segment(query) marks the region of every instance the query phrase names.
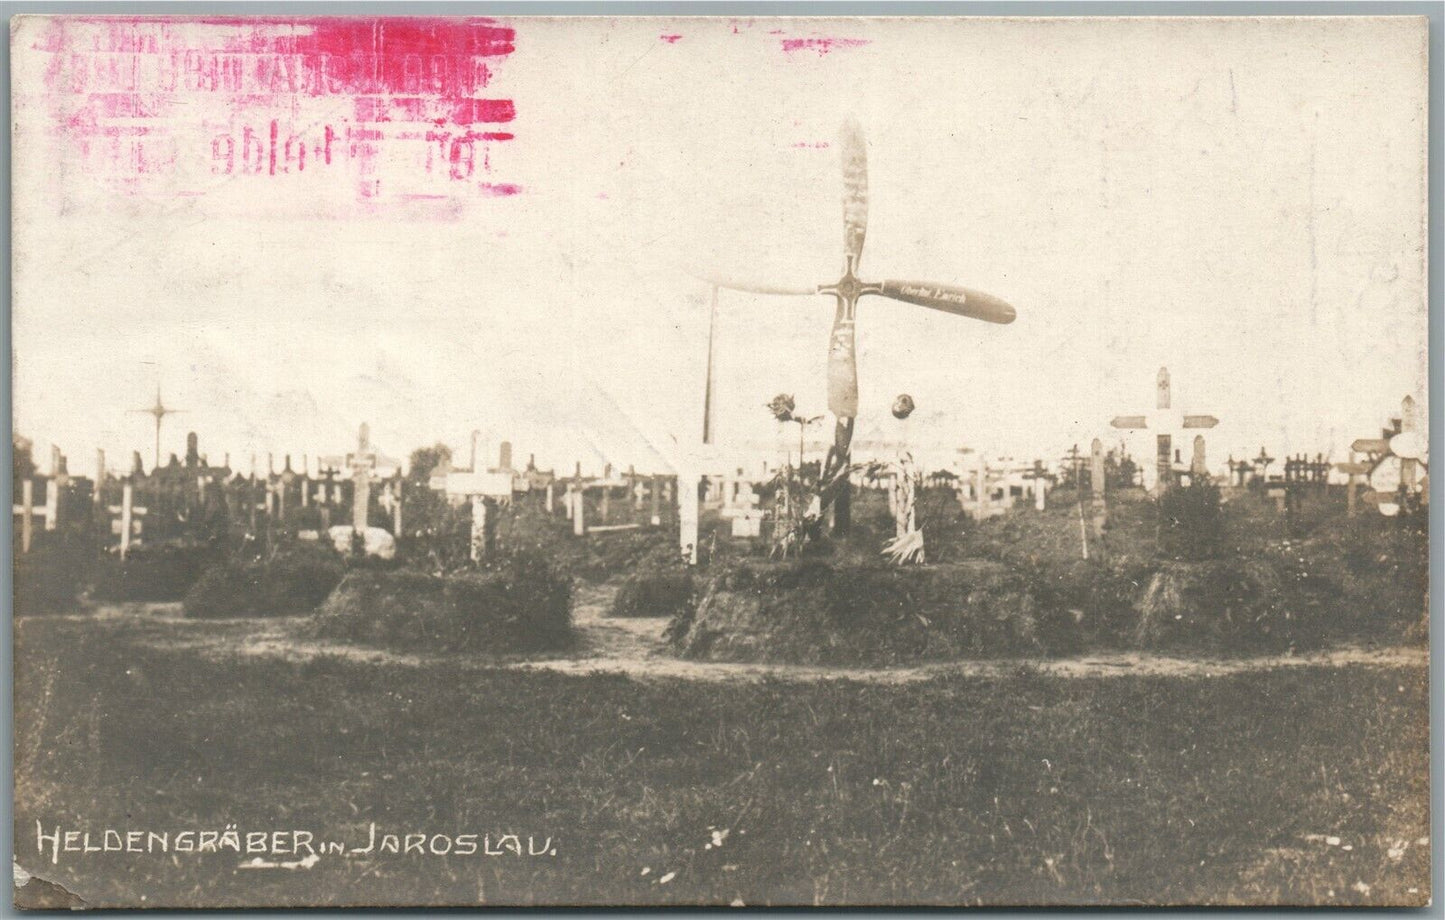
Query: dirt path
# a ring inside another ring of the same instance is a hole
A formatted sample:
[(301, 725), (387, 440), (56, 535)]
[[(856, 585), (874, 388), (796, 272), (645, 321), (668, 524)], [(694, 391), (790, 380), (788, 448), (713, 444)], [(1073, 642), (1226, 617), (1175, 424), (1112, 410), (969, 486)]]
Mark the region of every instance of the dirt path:
[(178, 604), (132, 604), (107, 607), (68, 619), (83, 620), (157, 648), (190, 649), (211, 658), (261, 657), (303, 661), (331, 655), (357, 661), (416, 667), (441, 662), (480, 669), (506, 668), (579, 674), (616, 673), (643, 680), (756, 681), (768, 678), (795, 681), (850, 680), (889, 684), (911, 683), (947, 675), (1005, 676), (1024, 668), (1054, 676), (1083, 678), (1133, 675), (1211, 677), (1289, 667), (1354, 665), (1423, 668), (1428, 665), (1428, 651), (1422, 648), (1343, 648), (1301, 654), (1224, 659), (1181, 658), (1142, 652), (1123, 652), (1064, 659), (1009, 659), (944, 662), (893, 668), (824, 667), (788, 664), (688, 661), (671, 657), (663, 639), (666, 618), (607, 618), (615, 589), (607, 586), (587, 586), (579, 590), (573, 615), (579, 642), (565, 654), (555, 656), (488, 658), (458, 654), (408, 654), (306, 637), (299, 631), (305, 620), (298, 618), (196, 620), (183, 617)]

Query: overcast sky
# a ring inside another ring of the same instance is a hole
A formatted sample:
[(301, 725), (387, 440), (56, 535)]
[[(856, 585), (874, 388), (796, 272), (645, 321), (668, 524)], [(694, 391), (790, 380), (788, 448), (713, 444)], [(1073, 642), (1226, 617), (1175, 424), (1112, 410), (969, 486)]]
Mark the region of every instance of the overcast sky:
[[(170, 100), (186, 115), (165, 125), (180, 147), (174, 169), (122, 182), (56, 122), (73, 100), (43, 79), (57, 59), (43, 21), (30, 20), (15, 34), (15, 426), (43, 449), (55, 441), (87, 475), (99, 446), (120, 466), (133, 448), (151, 457), (151, 418), (125, 411), (150, 405), (158, 381), (169, 404), (189, 410), (167, 421), (163, 450), (181, 452), (190, 428), (210, 455), (342, 453), (368, 420), (376, 443), (394, 456), (439, 440), (461, 447), (473, 428), (542, 464), (654, 468), (699, 438), (709, 289), (676, 268), (679, 263), (770, 283), (819, 284), (842, 273), (841, 181), (835, 137), (843, 118), (856, 115), (867, 138), (871, 202), (862, 276), (960, 283), (1009, 300), (1019, 319), (1002, 328), (871, 297), (858, 310), (862, 433), (902, 438), (943, 459), (961, 446), (1045, 461), (1098, 435), (1113, 443), (1112, 416), (1153, 406), (1156, 369), (1170, 367), (1176, 407), (1222, 418), (1209, 440), (1212, 466), (1242, 452), (1343, 452), (1352, 438), (1375, 435), (1406, 393), (1425, 396), (1425, 21), (1339, 18), (1253, 20), (512, 20), (516, 50), (499, 63), (487, 95), (513, 99), (517, 116), (474, 177), (417, 195), (416, 161), (383, 160), (380, 198), (359, 202), (356, 176), (340, 169), (282, 176), (213, 174), (212, 137), (266, 124), (265, 106), (240, 113), (216, 93)], [(762, 407), (775, 392), (794, 392), (801, 409), (822, 413), (831, 299), (721, 294), (716, 345), (719, 440), (775, 454), (790, 442)], [(350, 100), (276, 97), (265, 103), (311, 127), (346, 121)], [(920, 407), (905, 429), (887, 411), (902, 391)], [(512, 196), (479, 193), (482, 182), (520, 187)]]

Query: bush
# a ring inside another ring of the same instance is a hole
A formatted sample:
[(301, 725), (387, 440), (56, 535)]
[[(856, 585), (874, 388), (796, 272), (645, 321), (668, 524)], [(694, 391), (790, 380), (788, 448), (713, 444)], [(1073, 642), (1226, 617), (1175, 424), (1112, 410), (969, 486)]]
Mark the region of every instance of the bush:
[(614, 617), (672, 617), (681, 615), (691, 610), (694, 602), (694, 585), (692, 576), (685, 572), (677, 573), (659, 572), (631, 576), (624, 580), (614, 600), (610, 615)]
[(1223, 544), (1224, 532), (1219, 489), (1212, 481), (1202, 477), (1192, 481), (1188, 487), (1167, 489), (1158, 501), (1160, 553), (1170, 558), (1193, 560), (1209, 558), (1217, 554)]
[(344, 572), (343, 560), (330, 546), (296, 543), (272, 551), (263, 558), (232, 558), (214, 565), (193, 585), (184, 598), (186, 616), (207, 618), (292, 615), (311, 611), (323, 602), (339, 583)]
[(133, 547), (125, 560), (109, 555), (101, 557), (97, 567), (92, 594), (95, 599), (109, 602), (150, 601), (155, 602), (180, 600), (220, 555), (220, 547), (204, 544), (174, 543)]
[(517, 553), (497, 560), (482, 569), (445, 577), (409, 571), (351, 570), (316, 613), (310, 631), (316, 636), (402, 650), (517, 652), (549, 650), (565, 646), (571, 639), (571, 584), (542, 557), (534, 554)]

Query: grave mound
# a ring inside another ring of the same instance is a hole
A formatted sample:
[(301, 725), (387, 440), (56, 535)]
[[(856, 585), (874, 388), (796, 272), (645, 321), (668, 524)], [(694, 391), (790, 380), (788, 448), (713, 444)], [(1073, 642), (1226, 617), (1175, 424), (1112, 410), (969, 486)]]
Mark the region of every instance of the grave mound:
[(559, 570), (589, 583), (599, 583), (638, 572), (677, 569), (681, 563), (675, 532), (657, 528), (590, 534), (581, 540), (573, 535), (570, 523), (561, 517), (547, 514), (534, 506), (520, 503), (512, 508), (499, 509), (497, 513), (497, 544), (547, 556)]
[(1423, 535), (1386, 526), (1377, 520), (1340, 519), (1321, 522), (1307, 538), (1255, 538), (1208, 558), (1180, 560), (1120, 551), (1087, 561), (1047, 552), (1030, 552), (1028, 539), (997, 543), (997, 556), (900, 569), (860, 563), (838, 555), (780, 563), (739, 560), (714, 577), (693, 611), (682, 611), (667, 628), (675, 653), (692, 659), (880, 666), (933, 660), (1071, 655), (1087, 652), (1146, 650), (1169, 654), (1260, 655), (1352, 644), (1423, 643), (1427, 637), (1428, 545)]
[(343, 640), (401, 651), (461, 651), (509, 653), (555, 650), (571, 642), (571, 582), (539, 556), (518, 554), (491, 562), (487, 567), (456, 575), (437, 575), (405, 570), (352, 569), (315, 613), (308, 632), (317, 637)]
[(133, 546), (124, 561), (115, 555), (104, 555), (97, 564), (91, 594), (95, 600), (105, 602), (165, 602), (181, 600), (209, 566), (216, 562), (222, 551), (218, 545), (188, 542)]
[(74, 613), (80, 609), (80, 596), (92, 575), (93, 561), (97, 556), (96, 547), (70, 534), (44, 534), (38, 538), (29, 553), (14, 552), (14, 615), (21, 616)]
[(345, 567), (342, 557), (328, 546), (299, 542), (280, 547), (262, 556), (234, 557), (210, 567), (184, 596), (185, 614), (190, 617), (215, 618), (295, 615), (312, 611), (327, 598), (341, 580)]
[(740, 561), (715, 577), (694, 611), (681, 614), (668, 626), (667, 637), (681, 657), (704, 660), (790, 662), (803, 664), (879, 666), (933, 660), (1046, 653), (1039, 636), (1038, 606), (1023, 576), (1002, 563), (980, 560), (908, 568), (836, 566), (819, 559), (783, 562)]
[(692, 576), (685, 572), (651, 572), (629, 576), (623, 582), (618, 591), (609, 614), (613, 617), (673, 617), (685, 615), (692, 609), (695, 602), (695, 584)]

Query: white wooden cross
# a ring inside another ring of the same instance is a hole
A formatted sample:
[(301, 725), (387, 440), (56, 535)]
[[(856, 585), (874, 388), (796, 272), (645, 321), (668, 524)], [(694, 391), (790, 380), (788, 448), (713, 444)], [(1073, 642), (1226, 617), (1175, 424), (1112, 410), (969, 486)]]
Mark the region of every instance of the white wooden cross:
[(510, 502), (513, 494), (513, 474), (509, 471), (494, 472), (463, 470), (453, 470), (446, 474), (444, 487), (448, 498), (460, 498), (470, 502), (472, 518), (470, 545), (470, 556), (473, 561), (480, 561), (486, 553), (486, 525), (488, 509), (487, 500)]
[(122, 500), (120, 506), (108, 506), (107, 510), (112, 515), (118, 515), (120, 519), (111, 521), (111, 533), (120, 537), (120, 556), (122, 560), (127, 557), (132, 537), (143, 532), (142, 523), (134, 518), (146, 515), (148, 508), (134, 505), (134, 485), (128, 481), (122, 485)]
[(22, 502), (18, 505), (13, 505), (12, 514), (20, 517), (21, 525), (21, 553), (29, 553), (33, 540), (33, 518), (37, 513), (44, 514), (43, 510), (38, 512), (34, 505), (34, 483), (32, 478), (28, 477), (22, 481)]
[(357, 451), (347, 456), (347, 466), (352, 471), (353, 483), (353, 529), (364, 534), (368, 525), (368, 513), (371, 475), (377, 464), (377, 456), (369, 441), (369, 426), (363, 422), (359, 428)]
[[(368, 522), (371, 480), (379, 467), (400, 468), (400, 463), (379, 453), (371, 446), (369, 424), (361, 423), (358, 432), (357, 450), (343, 458), (322, 456), (318, 458), (318, 467), (328, 470), (343, 466), (351, 470), (353, 485), (353, 502), (352, 525), (354, 530), (365, 532)], [(339, 482), (334, 487), (334, 500), (339, 503), (341, 494)], [(320, 497), (323, 503), (328, 503), (324, 484)]]
[[(1184, 413), (1173, 409), (1169, 373), (1166, 367), (1161, 367), (1156, 378), (1156, 407), (1154, 411), (1115, 417), (1110, 424), (1115, 428), (1132, 430), (1149, 429), (1156, 431), (1156, 469), (1152, 491), (1159, 495), (1173, 484), (1172, 432), (1182, 429), (1211, 429), (1219, 423), (1219, 419), (1212, 415)], [(1146, 480), (1146, 489), (1151, 486)]]

